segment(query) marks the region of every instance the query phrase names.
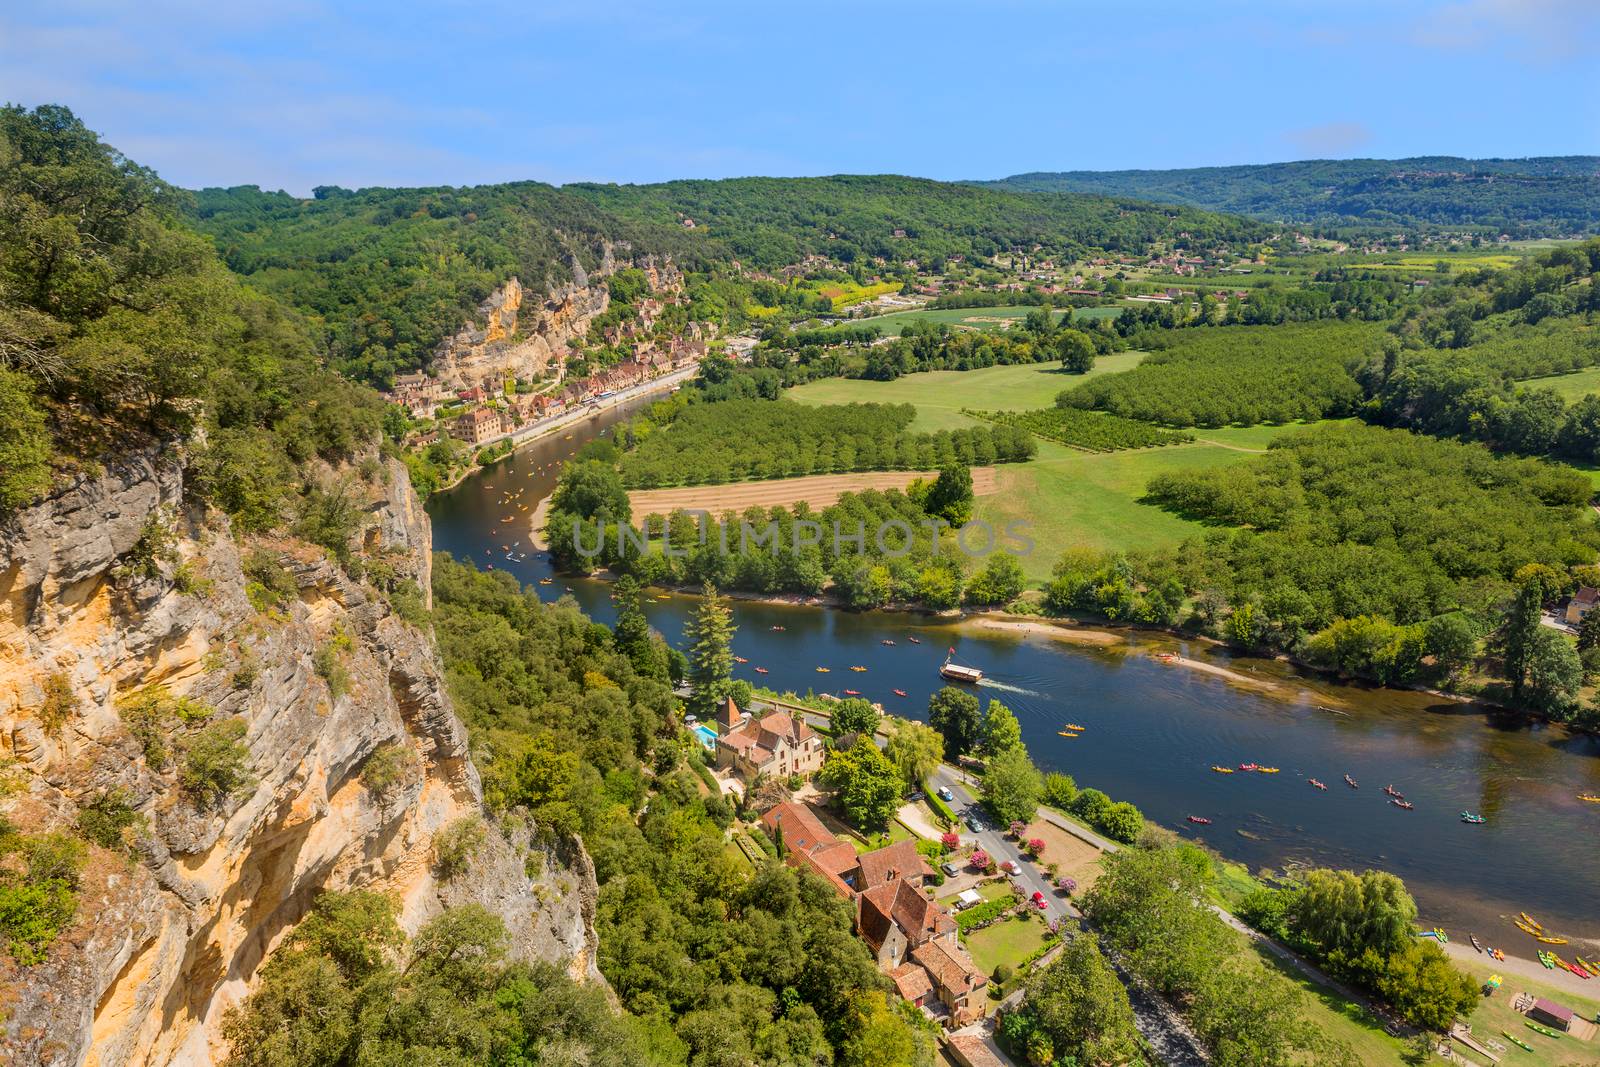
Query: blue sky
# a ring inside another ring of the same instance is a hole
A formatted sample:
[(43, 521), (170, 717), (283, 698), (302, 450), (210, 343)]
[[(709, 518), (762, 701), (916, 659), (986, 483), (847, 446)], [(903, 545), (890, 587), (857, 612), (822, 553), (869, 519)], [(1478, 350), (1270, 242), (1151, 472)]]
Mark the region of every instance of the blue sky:
[(316, 185), (468, 184), (516, 179), (634, 181), (755, 174), (904, 173), (940, 178), (998, 177), (1022, 171), (1189, 166), (1348, 156), (1600, 154), (1600, 98), (1594, 81), (1600, 46), (1600, 0), (1275, 0), (878, 2), (499, 2), (167, 0), (56, 0), (0, 8), (0, 100), (25, 104), (65, 102), (121, 150), (184, 186), (254, 184), (304, 194)]

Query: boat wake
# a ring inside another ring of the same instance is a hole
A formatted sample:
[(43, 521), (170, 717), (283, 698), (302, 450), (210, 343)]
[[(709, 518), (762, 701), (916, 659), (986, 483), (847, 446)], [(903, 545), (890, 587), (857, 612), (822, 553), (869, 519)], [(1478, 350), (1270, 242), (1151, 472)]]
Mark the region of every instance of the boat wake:
[(986, 677), (979, 680), (977, 684), (981, 687), (990, 688), (1021, 695), (1037, 697), (1042, 697), (1046, 695), (1038, 691), (1007, 684)]

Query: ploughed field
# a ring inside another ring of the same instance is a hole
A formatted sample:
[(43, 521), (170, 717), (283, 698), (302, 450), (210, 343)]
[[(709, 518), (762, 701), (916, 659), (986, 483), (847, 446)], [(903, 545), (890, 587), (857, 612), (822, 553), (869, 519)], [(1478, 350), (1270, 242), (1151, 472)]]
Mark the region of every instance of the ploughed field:
[[(884, 471), (834, 475), (817, 475), (793, 478), (651, 490), (636, 490), (629, 493), (631, 511), (636, 520), (650, 514), (666, 514), (678, 509), (702, 509), (718, 515), (726, 511), (741, 511), (752, 506), (767, 508), (781, 505), (789, 508), (803, 500), (816, 510), (833, 504), (845, 493), (866, 490), (904, 489), (919, 477), (930, 481), (937, 477), (938, 471)], [(997, 483), (995, 467), (974, 467), (972, 473), (975, 496), (983, 496), (995, 491)]]

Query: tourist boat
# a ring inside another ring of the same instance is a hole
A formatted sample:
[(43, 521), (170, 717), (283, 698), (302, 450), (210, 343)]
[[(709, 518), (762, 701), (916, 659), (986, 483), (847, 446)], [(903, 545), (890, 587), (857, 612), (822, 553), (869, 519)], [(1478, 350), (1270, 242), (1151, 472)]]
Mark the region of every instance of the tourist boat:
[(885, 646), (893, 646), (897, 643), (892, 639), (882, 639), (880, 643)]
[(1188, 815), (1187, 820), (1191, 823), (1202, 825), (1207, 825), (1211, 824), (1212, 820), (1206, 817), (1194, 815)]
[(1253, 763), (1242, 763), (1237, 766), (1240, 771), (1256, 771), (1258, 768), (1258, 764), (1251, 762)]
[(736, 655), (733, 658), (734, 661), (741, 664), (748, 663), (748, 658)]
[(1216, 773), (1225, 774), (1233, 774), (1234, 770), (1231, 768), (1218, 765), (1213, 765), (1211, 769)]
[(1470, 824), (1484, 824), (1486, 821), (1485, 817), (1468, 811), (1461, 811), (1460, 818), (1462, 822)]
[(761, 667), (754, 667), (754, 671), (759, 674), (765, 674), (769, 673), (767, 668)]
[(958, 664), (953, 662), (953, 649), (951, 649), (946, 659), (940, 666), (939, 673), (945, 679), (965, 684), (977, 684), (983, 678), (983, 672), (979, 669)]
[(1395, 806), (1404, 810), (1414, 810), (1414, 805), (1411, 803), (1402, 799), (1395, 798), (1391, 798), (1390, 803)]
[(851, 697), (857, 697), (861, 695), (860, 691), (852, 689), (844, 689), (843, 691), (844, 695)]
[(914, 636), (909, 636), (905, 639), (907, 639), (909, 643), (916, 644), (920, 644), (921, 640)]
[(818, 673), (829, 673), (831, 670), (831, 668), (824, 666), (819, 666), (814, 669)]
[(1404, 799), (1404, 794), (1395, 789), (1392, 784), (1385, 786), (1383, 790), (1384, 793), (1393, 798), (1400, 799)]
[(903, 698), (908, 696), (907, 692), (901, 689), (893, 689), (892, 692), (897, 696)]
[(1536, 939), (1542, 943), (1559, 945), (1568, 943), (1568, 939), (1564, 938), (1541, 935), (1536, 935)]
[(1484, 952), (1484, 948), (1475, 935), (1469, 935), (1470, 941), (1475, 950), (1480, 953)]
[(1345, 774), (1343, 777), (1344, 782), (1352, 789), (1358, 789), (1359, 787), (1356, 781), (1349, 774)]
[(1257, 772), (1264, 774), (1276, 774), (1280, 773), (1280, 769), (1276, 767), (1266, 767), (1257, 767)]
[(862, 673), (860, 672), (865, 672), (869, 669), (865, 666), (859, 665), (852, 665), (849, 669), (853, 672)]
[(1314, 778), (1308, 779), (1308, 784), (1317, 789), (1325, 791), (1328, 787), (1319, 780)]

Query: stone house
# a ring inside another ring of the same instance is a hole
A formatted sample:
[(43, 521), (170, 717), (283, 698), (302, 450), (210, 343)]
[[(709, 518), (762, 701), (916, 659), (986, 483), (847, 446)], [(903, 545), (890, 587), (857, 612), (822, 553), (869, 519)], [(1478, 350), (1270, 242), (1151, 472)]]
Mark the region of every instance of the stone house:
[(821, 737), (800, 719), (786, 711), (774, 711), (758, 719), (742, 713), (730, 697), (716, 715), (719, 729), (716, 761), (719, 769), (732, 771), (748, 784), (761, 774), (785, 778), (793, 774), (807, 775), (821, 768), (825, 751)]

